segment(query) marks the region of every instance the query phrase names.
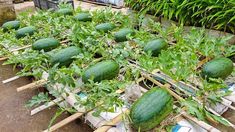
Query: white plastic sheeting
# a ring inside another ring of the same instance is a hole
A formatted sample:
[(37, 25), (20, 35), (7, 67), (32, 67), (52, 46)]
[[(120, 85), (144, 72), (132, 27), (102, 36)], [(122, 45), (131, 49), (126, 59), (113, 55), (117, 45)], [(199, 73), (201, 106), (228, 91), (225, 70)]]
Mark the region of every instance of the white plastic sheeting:
[(123, 6), (124, 4), (124, 0), (96, 0), (96, 2), (107, 3), (108, 4), (112, 4), (118, 6)]

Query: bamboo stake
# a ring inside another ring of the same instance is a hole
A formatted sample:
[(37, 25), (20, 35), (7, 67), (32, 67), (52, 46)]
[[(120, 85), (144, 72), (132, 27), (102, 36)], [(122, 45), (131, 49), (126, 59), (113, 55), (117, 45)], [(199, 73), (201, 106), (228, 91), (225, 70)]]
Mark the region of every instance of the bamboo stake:
[(10, 52), (13, 52), (25, 49), (31, 47), (33, 45), (28, 45), (14, 49), (10, 50)]
[(52, 126), (48, 129), (43, 131), (44, 132), (51, 132), (56, 130), (62, 127), (71, 122), (75, 120), (83, 115), (85, 115), (83, 114), (88, 112), (78, 112), (68, 117), (56, 124)]
[(20, 76), (15, 76), (13, 77), (12, 77), (8, 79), (2, 81), (3, 85), (4, 84), (11, 82), (20, 78)]
[(107, 131), (114, 126), (119, 123), (122, 119), (122, 118), (124, 115), (129, 113), (129, 110), (128, 109), (126, 110), (121, 114), (120, 114), (114, 118), (110, 121), (106, 123), (94, 131), (95, 132), (106, 132)]
[(54, 100), (49, 102), (49, 103), (42, 105), (32, 110), (31, 111), (31, 116), (36, 114), (41, 111), (51, 107), (64, 100), (62, 97), (61, 97), (54, 99)]
[(17, 92), (19, 92), (23, 91), (27, 89), (31, 89), (39, 87), (46, 84), (47, 82), (47, 80), (41, 79), (43, 80), (36, 81), (32, 83), (25, 85), (21, 87), (17, 88)]

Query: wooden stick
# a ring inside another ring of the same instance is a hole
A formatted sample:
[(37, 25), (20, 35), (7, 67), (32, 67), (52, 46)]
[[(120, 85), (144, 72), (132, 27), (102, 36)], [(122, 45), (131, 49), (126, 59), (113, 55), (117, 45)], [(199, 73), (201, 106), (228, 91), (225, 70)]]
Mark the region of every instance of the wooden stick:
[(28, 45), (18, 48), (10, 50), (10, 52), (13, 52), (25, 49), (31, 47), (33, 45)]
[(34, 115), (39, 112), (46, 109), (51, 107), (64, 100), (62, 97), (58, 97), (60, 98), (57, 98), (52, 101), (50, 101), (50, 102), (40, 106), (32, 110), (31, 111), (31, 115)]
[(5, 84), (18, 79), (21, 77), (19, 76), (15, 76), (13, 77), (12, 77), (8, 79), (2, 81), (3, 84)]
[(78, 112), (66, 118), (58, 123), (57, 123), (49, 128), (49, 129), (42, 131), (45, 132), (51, 132), (56, 130), (62, 127), (71, 122), (75, 120), (83, 115), (84, 115), (85, 112)]
[(66, 43), (70, 41), (71, 40), (68, 39), (61, 41), (60, 44)]
[(114, 126), (119, 123), (122, 119), (123, 115), (130, 113), (129, 112), (128, 108), (127, 110), (126, 110), (121, 114), (120, 114), (114, 118), (110, 121), (106, 123), (94, 131), (95, 132), (106, 132), (107, 131)]
[(2, 57), (1, 59), (0, 57), (0, 61), (4, 61), (8, 59), (8, 57)]
[(43, 80), (36, 81), (32, 83), (25, 85), (21, 87), (17, 88), (17, 92), (19, 92), (23, 91), (27, 89), (31, 89), (39, 87), (46, 84), (47, 82), (47, 80), (41, 79)]
[(163, 85), (159, 82), (153, 78), (148, 75), (144, 73), (142, 73), (144, 77), (152, 82), (157, 85), (165, 89), (174, 97), (178, 100), (181, 101), (185, 100), (167, 87)]
[(196, 68), (196, 71), (198, 69), (212, 58), (206, 57), (206, 58), (199, 62)]

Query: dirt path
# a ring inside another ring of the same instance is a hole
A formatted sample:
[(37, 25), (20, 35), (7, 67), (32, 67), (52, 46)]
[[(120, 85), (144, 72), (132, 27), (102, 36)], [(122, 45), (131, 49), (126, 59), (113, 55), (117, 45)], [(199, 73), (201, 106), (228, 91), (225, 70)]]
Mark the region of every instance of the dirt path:
[[(56, 106), (51, 109), (46, 110), (33, 116), (30, 116), (30, 109), (25, 108), (25, 104), (30, 98), (38, 93), (38, 90), (28, 91), (23, 92), (19, 93), (16, 92), (16, 88), (24, 85), (30, 83), (30, 81), (26, 78), (21, 78), (13, 82), (6, 84), (2, 84), (2, 81), (15, 75), (16, 71), (12, 71), (12, 66), (2, 66), (2, 62), (0, 62), (0, 131), (3, 132), (39, 132), (47, 128), (48, 125), (56, 110)], [(59, 130), (58, 132), (88, 132), (92, 131), (87, 125), (82, 123), (82, 121), (75, 121), (67, 125)], [(56, 121), (58, 121), (68, 116), (68, 114), (64, 114), (61, 118)]]

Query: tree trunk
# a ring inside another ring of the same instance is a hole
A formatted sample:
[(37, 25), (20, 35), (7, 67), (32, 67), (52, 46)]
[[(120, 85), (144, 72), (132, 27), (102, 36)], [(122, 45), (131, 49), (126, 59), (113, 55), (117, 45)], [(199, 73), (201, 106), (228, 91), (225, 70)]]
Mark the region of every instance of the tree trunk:
[(5, 22), (12, 20), (14, 20), (16, 17), (14, 6), (13, 2), (11, 1), (13, 0), (0, 0), (0, 26)]

